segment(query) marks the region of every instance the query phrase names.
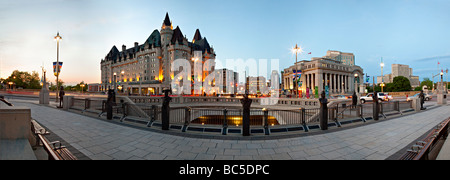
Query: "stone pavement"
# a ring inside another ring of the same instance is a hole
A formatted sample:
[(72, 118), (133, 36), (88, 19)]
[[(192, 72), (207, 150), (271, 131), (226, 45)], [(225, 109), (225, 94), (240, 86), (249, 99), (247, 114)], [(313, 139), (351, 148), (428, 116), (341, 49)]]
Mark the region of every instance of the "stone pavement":
[(270, 160), (319, 160), (323, 159), (366, 160), (384, 160), (407, 147), (438, 124), (449, 117), (450, 106), (441, 106), (429, 109), (420, 113), (416, 113), (374, 123), (336, 131), (330, 131), (313, 135), (302, 136), (291, 138), (263, 140), (234, 140), (204, 139), (171, 135), (161, 133), (143, 129), (129, 127), (82, 115), (32, 103), (28, 101), (10, 100), (16, 106), (26, 106), (32, 109), (32, 117), (79, 151), (91, 159), (117, 159), (121, 160), (130, 159), (166, 160), (170, 159), (181, 160)]

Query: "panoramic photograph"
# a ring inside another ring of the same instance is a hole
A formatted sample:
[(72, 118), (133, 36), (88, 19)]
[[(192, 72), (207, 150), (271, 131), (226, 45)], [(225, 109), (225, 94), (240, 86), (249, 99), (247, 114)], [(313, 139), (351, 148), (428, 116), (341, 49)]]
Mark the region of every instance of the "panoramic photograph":
[[(249, 0), (239, 1), (197, 0), (193, 1), (173, 0), (132, 0), (128, 1), (104, 0), (1, 0), (0, 5), (0, 160), (164, 160), (176, 160), (169, 168), (174, 175), (196, 175), (207, 178), (222, 175), (275, 175), (283, 162), (278, 160), (450, 160), (450, 143), (447, 139), (450, 119), (449, 93), (450, 41), (450, 1), (434, 0), (381, 0), (377, 1), (333, 0)], [(227, 159), (210, 164), (204, 161)]]

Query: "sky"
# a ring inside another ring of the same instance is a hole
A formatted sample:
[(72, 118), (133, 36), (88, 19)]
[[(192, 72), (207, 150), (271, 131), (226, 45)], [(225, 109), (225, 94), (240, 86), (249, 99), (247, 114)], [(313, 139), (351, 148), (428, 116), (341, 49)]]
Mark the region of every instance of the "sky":
[(114, 45), (132, 47), (136, 41), (142, 44), (155, 29), (160, 30), (167, 11), (174, 27), (178, 26), (190, 41), (193, 37), (196, 29), (200, 29), (201, 33), (215, 49), (218, 59), (279, 59), (280, 71), (294, 64), (296, 56), (289, 50), (297, 44), (303, 48), (304, 53), (299, 54), (299, 59), (304, 60), (325, 56), (327, 50), (335, 50), (354, 53), (357, 65), (362, 67), (369, 76), (381, 76), (380, 62), (382, 57), (385, 64), (383, 74), (391, 73), (391, 64), (406, 64), (413, 68), (413, 74), (423, 79), (439, 73), (438, 67), (445, 70), (450, 67), (450, 1), (446, 0), (281, 0), (195, 0), (191, 1), (181, 0), (130, 0), (126, 1), (106, 0), (0, 0), (0, 78), (6, 78), (15, 70), (41, 73), (41, 65), (47, 70), (49, 81), (55, 82), (55, 78), (52, 74), (52, 62), (56, 60), (56, 43), (54, 37), (58, 31), (63, 38), (60, 44), (60, 59), (63, 63), (60, 78), (67, 84), (76, 84), (82, 81), (89, 83), (100, 83), (100, 62)]

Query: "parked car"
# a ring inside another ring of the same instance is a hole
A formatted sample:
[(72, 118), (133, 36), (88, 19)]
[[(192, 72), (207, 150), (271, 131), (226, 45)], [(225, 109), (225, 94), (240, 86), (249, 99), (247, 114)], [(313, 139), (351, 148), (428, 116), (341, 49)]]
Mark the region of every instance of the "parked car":
[[(370, 93), (365, 96), (360, 97), (360, 100), (363, 105), (366, 101), (367, 102), (373, 101), (373, 96), (374, 94), (372, 93)], [(387, 99), (385, 94), (383, 93), (377, 93), (378, 95), (378, 100), (381, 101), (385, 101)]]
[[(424, 92), (425, 97), (425, 101), (428, 101), (432, 99), (432, 95), (434, 95), (432, 93), (426, 94)], [(412, 98), (418, 98), (420, 94), (421, 93), (418, 93), (412, 96), (407, 98), (407, 101), (412, 101)]]

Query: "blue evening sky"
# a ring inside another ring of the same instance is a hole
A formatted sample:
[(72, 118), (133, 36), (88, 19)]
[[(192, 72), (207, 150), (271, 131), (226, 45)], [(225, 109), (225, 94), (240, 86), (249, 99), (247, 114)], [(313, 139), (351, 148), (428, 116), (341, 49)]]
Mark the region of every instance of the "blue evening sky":
[[(75, 84), (83, 80), (88, 83), (100, 83), (100, 61), (109, 51), (114, 44), (119, 48), (124, 44), (129, 48), (136, 42), (143, 43), (153, 30), (160, 29), (167, 11), (175, 27), (179, 26), (190, 41), (193, 37), (195, 31), (198, 27), (201, 33), (215, 49), (218, 59), (280, 59), (280, 71), (295, 63), (295, 55), (289, 50), (297, 43), (304, 49), (304, 53), (299, 55), (299, 59), (309, 60), (313, 57), (323, 57), (328, 49), (354, 53), (356, 57), (356, 64), (362, 67), (365, 73), (372, 76), (381, 74), (380, 61), (382, 56), (386, 66), (383, 73), (391, 73), (391, 64), (406, 64), (413, 68), (413, 73), (422, 79), (438, 73), (438, 60), (444, 70), (450, 66), (450, 1), (444, 0), (303, 0), (229, 0), (225, 1), (213, 0), (146, 0), (117, 1), (113, 0), (0, 0), (0, 76), (5, 79), (15, 69), (26, 71), (40, 71), (42, 63), (47, 71), (52, 71), (51, 62), (56, 60), (56, 43), (53, 39), (58, 30), (63, 38), (60, 47), (60, 60), (64, 62), (60, 78), (68, 84)], [(54, 81), (52, 74), (49, 80)]]

